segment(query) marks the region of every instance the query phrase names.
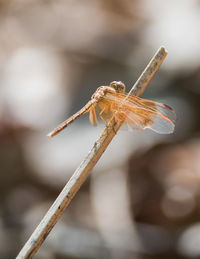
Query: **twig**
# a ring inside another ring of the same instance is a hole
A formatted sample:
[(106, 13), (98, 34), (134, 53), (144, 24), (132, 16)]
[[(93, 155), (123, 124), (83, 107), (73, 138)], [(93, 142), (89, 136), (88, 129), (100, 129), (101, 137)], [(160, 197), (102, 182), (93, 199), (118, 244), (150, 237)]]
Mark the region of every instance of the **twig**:
[[(99, 138), (95, 143), (93, 147), (89, 153), (84, 160), (76, 170), (57, 198), (44, 217), (22, 249), (16, 258), (18, 259), (27, 258), (32, 258), (37, 251), (56, 223), (61, 216), (68, 205), (86, 179), (90, 172), (97, 162), (119, 129), (123, 122), (113, 120), (113, 122), (111, 126), (105, 128)], [(130, 94), (140, 95), (143, 92), (155, 73), (158, 69), (162, 63), (167, 54), (166, 48), (161, 47), (149, 63), (140, 77), (134, 85), (129, 93)]]

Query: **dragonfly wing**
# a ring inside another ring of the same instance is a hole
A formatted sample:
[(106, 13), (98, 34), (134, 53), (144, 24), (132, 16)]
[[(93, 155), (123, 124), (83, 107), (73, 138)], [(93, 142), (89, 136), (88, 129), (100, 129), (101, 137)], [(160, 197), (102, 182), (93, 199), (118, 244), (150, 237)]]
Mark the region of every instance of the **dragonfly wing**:
[(93, 108), (89, 111), (89, 118), (92, 125), (97, 126), (97, 117), (95, 107)]
[(125, 121), (125, 123), (128, 123), (129, 127), (133, 128), (134, 129), (144, 129), (149, 128), (154, 131), (161, 134), (168, 134), (173, 133), (175, 125), (174, 125), (173, 121), (169, 120), (166, 119), (159, 114), (151, 113), (149, 115), (145, 116), (140, 114), (141, 115), (136, 115), (135, 113), (131, 112), (129, 112)]
[(165, 117), (165, 119), (170, 120), (174, 122), (176, 121), (176, 115), (173, 109), (169, 106), (164, 104), (149, 100), (139, 98), (141, 103), (141, 105), (145, 107), (146, 106), (152, 111), (157, 113), (163, 117)]
[(116, 112), (116, 116), (119, 120), (122, 114), (126, 118), (124, 122), (126, 123), (134, 129), (142, 129), (149, 128), (158, 133), (163, 134), (168, 134), (173, 132), (174, 130), (175, 114), (173, 110), (169, 106), (156, 102), (144, 99), (134, 96), (123, 94), (118, 94), (114, 95), (112, 94), (108, 94), (105, 96), (112, 104), (112, 110)]

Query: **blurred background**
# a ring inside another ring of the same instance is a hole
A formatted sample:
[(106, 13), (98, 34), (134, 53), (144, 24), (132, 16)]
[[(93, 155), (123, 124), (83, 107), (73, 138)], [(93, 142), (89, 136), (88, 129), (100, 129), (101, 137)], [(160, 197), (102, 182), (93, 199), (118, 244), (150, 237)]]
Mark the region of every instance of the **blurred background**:
[(174, 135), (159, 135), (149, 130), (132, 132), (120, 131), (114, 139), (60, 220), (47, 238), (35, 257), (40, 259), (103, 258), (121, 259), (200, 258), (200, 100), (200, 0), (171, 0), (165, 1), (131, 0), (72, 0), (44, 0), (22, 0), (6, 1), (0, 0), (0, 178), (0, 258), (7, 259), (14, 258), (20, 250), (77, 167), (87, 154), (104, 127), (101, 123), (97, 128), (91, 126), (86, 115), (75, 122), (55, 138), (50, 139), (45, 135), (61, 122), (82, 107), (89, 99), (99, 85), (108, 85), (110, 81), (119, 80), (124, 82), (129, 90), (159, 47), (164, 45), (169, 53), (163, 64), (143, 95), (147, 98), (168, 104), (176, 111), (177, 121)]

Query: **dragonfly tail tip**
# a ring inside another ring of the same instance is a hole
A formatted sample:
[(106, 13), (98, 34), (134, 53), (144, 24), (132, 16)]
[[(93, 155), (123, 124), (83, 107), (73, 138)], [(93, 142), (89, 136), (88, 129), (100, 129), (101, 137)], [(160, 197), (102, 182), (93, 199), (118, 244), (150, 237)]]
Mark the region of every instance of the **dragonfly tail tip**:
[(47, 137), (51, 137), (50, 138), (54, 136), (51, 132), (47, 134)]

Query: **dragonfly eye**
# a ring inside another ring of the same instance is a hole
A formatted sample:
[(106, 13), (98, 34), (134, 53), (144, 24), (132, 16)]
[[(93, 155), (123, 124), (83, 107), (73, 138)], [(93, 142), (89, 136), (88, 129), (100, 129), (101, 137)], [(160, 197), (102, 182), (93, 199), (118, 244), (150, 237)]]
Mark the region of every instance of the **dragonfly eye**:
[(120, 93), (124, 93), (125, 91), (125, 87), (124, 83), (123, 83), (120, 81), (114, 81), (110, 83), (110, 87), (114, 88), (116, 91), (116, 92)]

